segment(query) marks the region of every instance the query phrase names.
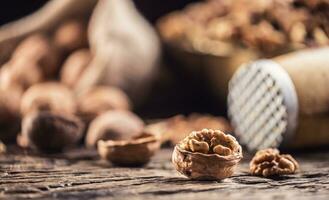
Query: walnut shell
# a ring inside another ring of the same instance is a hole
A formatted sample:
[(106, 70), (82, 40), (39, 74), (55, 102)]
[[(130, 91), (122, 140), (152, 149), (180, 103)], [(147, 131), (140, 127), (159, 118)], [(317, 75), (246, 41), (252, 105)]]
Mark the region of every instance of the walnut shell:
[(270, 149), (266, 149), (258, 151), (253, 158), (250, 163), (250, 173), (254, 175), (267, 177), (281, 175), (290, 174), (294, 174), (299, 168), (299, 166), (297, 162), (291, 155), (287, 154), (280, 154), (279, 150), (268, 148)]
[(22, 125), (22, 132), (19, 136), (18, 140), (20, 140), (19, 144), (24, 144), (23, 147), (28, 146), (35, 149), (46, 152), (56, 152), (61, 151), (77, 143), (82, 136), (84, 125), (78, 118), (72, 115), (66, 114), (56, 114), (51, 112), (45, 111), (37, 112), (30, 113), (23, 118)]
[(115, 110), (111, 111), (108, 111), (95, 118), (90, 124), (87, 133), (85, 142), (87, 147), (95, 147), (99, 140), (125, 140), (133, 138), (137, 136), (143, 132), (144, 122), (137, 116), (133, 113), (128, 111), (120, 110)]
[(81, 75), (85, 69), (88, 65), (91, 59), (91, 54), (89, 50), (87, 49), (81, 49), (76, 51), (69, 55), (67, 59), (65, 61), (60, 72), (60, 76), (61, 82), (68, 86), (68, 87), (73, 88), (78, 81)]
[(242, 156), (231, 157), (229, 158), (224, 157), (217, 154), (206, 154), (195, 152), (197, 153), (190, 152), (182, 149), (176, 145), (172, 157), (172, 161), (176, 170), (191, 179), (198, 180), (222, 180), (228, 177), (232, 176), (235, 170), (237, 163), (241, 160)]
[(46, 77), (53, 77), (56, 73), (58, 69), (60, 60), (60, 56), (56, 48), (54, 47), (46, 36), (42, 34), (35, 34), (28, 37), (20, 43), (13, 53), (12, 60), (22, 59), (24, 63), (36, 64), (39, 67)]
[(191, 179), (200, 180), (221, 180), (233, 175), (235, 169), (237, 164), (242, 158), (242, 149), (233, 136), (227, 135), (218, 130), (214, 131), (212, 130), (204, 129), (201, 131), (194, 131), (176, 146), (172, 155), (172, 162), (177, 171)]
[(97, 86), (90, 89), (78, 98), (78, 114), (84, 119), (88, 122), (92, 120), (97, 116), (109, 110), (129, 110), (131, 106), (130, 105), (130, 101), (127, 95), (123, 91), (118, 88), (107, 86)]
[(60, 113), (75, 114), (77, 107), (75, 99), (70, 89), (69, 89), (64, 85), (59, 83), (51, 82), (46, 83), (42, 83), (34, 85), (27, 90), (23, 95), (21, 103), (21, 114), (25, 115), (30, 112), (35, 111), (46, 110)]
[(111, 161), (113, 164), (121, 166), (140, 166), (144, 165), (149, 162), (152, 156), (154, 155), (155, 151), (159, 149), (160, 145), (159, 141), (157, 140), (155, 136), (149, 134), (145, 134), (135, 138), (128, 140), (121, 140), (117, 141), (113, 140), (108, 140), (106, 141), (102, 140), (98, 141), (98, 151), (101, 158), (107, 160)]
[(59, 26), (54, 35), (54, 44), (60, 49), (67, 52), (70, 52), (80, 48), (83, 48), (88, 46), (87, 35), (87, 28), (81, 21), (72, 19), (67, 21), (61, 25)]

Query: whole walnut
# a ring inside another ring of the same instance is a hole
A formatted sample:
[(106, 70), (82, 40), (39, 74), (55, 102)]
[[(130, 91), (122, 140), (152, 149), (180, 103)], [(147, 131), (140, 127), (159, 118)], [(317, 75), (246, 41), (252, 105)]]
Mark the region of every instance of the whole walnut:
[(78, 113), (81, 117), (87, 121), (91, 121), (93, 119), (97, 116), (109, 110), (129, 110), (131, 106), (130, 105), (130, 101), (127, 95), (123, 91), (118, 88), (109, 86), (96, 86), (83, 93), (78, 99)]
[(137, 116), (131, 112), (122, 110), (112, 110), (104, 113), (97, 117), (91, 122), (87, 132), (86, 138), (85, 142), (87, 147), (95, 147), (99, 140), (123, 140), (130, 139), (137, 136), (143, 132), (144, 122)]
[(34, 111), (38, 111), (45, 110), (60, 113), (74, 114), (77, 108), (75, 99), (73, 94), (69, 88), (64, 85), (60, 83), (52, 82), (45, 82), (47, 83), (42, 83), (34, 85), (27, 90), (23, 95), (20, 108), (22, 115), (25, 115), (30, 112)]
[(0, 140), (7, 143), (7, 142), (11, 142), (15, 141), (16, 136), (19, 131), (20, 127), (20, 121), (21, 121), (19, 109), (20, 109), (20, 105), (21, 97), (23, 92), (20, 87), (13, 87), (5, 90), (4, 89), (0, 89)]
[(52, 44), (49, 40), (48, 37), (42, 34), (35, 34), (28, 37), (19, 44), (13, 53), (11, 60), (15, 61), (16, 60), (22, 60), (21, 62), (25, 63), (28, 65), (34, 65), (38, 66), (46, 77), (53, 77), (57, 73), (59, 66), (60, 60), (60, 56), (58, 51)]
[(91, 54), (89, 50), (87, 49), (80, 49), (70, 54), (64, 63), (60, 72), (60, 78), (61, 82), (68, 86), (68, 87), (73, 88), (79, 79), (81, 75), (85, 69), (88, 65), (91, 59)]
[(1, 142), (1, 139), (0, 141), (0, 154), (1, 154), (6, 152), (6, 148), (5, 144)]
[(280, 175), (291, 174), (295, 173), (298, 170), (299, 166), (297, 162), (291, 155), (287, 154), (280, 154), (279, 150), (268, 148), (270, 149), (266, 149), (258, 151), (253, 158), (250, 163), (250, 172), (254, 175), (267, 177)]
[(71, 52), (77, 49), (86, 47), (88, 46), (87, 35), (87, 28), (85, 24), (78, 20), (76, 20), (72, 19), (65, 22), (61, 25), (59, 26), (54, 35), (54, 43), (57, 47), (63, 51), (67, 52)]
[(32, 62), (24, 62), (24, 59), (16, 59), (10, 61), (1, 67), (0, 72), (0, 87), (3, 89), (7, 89), (13, 87), (11, 86), (16, 86), (20, 87), (24, 90), (37, 83), (43, 82), (44, 78), (44, 77), (43, 73), (37, 64)]
[(41, 111), (39, 112), (32, 112), (24, 116), (22, 123), (22, 132), (18, 139), (18, 144), (24, 144), (23, 148), (24, 147), (28, 147), (40, 150), (46, 152), (56, 152), (61, 151), (77, 143), (82, 136), (84, 125), (78, 118), (73, 115), (67, 114), (59, 114), (47, 111)]
[(199, 180), (221, 180), (233, 175), (236, 166), (242, 157), (242, 148), (233, 136), (223, 133), (222, 131), (209, 129), (204, 129), (200, 131), (193, 131), (186, 138), (176, 145), (172, 157), (172, 162), (176, 170), (189, 178)]

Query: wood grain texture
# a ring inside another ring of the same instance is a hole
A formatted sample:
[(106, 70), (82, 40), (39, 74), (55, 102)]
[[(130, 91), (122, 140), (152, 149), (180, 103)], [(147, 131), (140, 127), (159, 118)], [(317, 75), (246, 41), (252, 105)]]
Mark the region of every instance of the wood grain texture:
[(243, 160), (234, 176), (221, 182), (212, 181), (208, 182), (191, 181), (176, 172), (170, 161), (172, 149), (165, 149), (158, 152), (151, 162), (143, 168), (124, 168), (116, 167), (104, 161), (99, 160), (96, 153), (80, 149), (74, 150), (64, 155), (54, 155), (50, 157), (45, 155), (37, 155), (8, 148), (9, 153), (0, 156), (0, 199), (24, 199), (35, 198), (40, 199), (44, 198), (63, 199), (89, 199), (93, 198), (106, 199), (141, 199), (145, 200), (152, 199), (169, 199), (173, 200), (180, 199), (188, 200), (197, 199), (244, 199), (300, 199), (329, 199), (329, 153), (317, 153), (295, 156), (301, 165), (301, 170), (298, 174), (272, 179), (250, 176), (248, 172), (248, 159)]

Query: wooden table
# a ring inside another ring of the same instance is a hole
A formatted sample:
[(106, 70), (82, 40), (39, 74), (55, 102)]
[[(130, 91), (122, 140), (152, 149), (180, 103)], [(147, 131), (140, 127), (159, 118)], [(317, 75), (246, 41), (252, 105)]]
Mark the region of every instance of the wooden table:
[(182, 199), (187, 200), (214, 199), (218, 200), (233, 199), (296, 199), (329, 200), (329, 152), (296, 155), (301, 167), (301, 172), (295, 175), (284, 176), (280, 178), (272, 179), (250, 176), (248, 172), (248, 158), (243, 160), (234, 176), (221, 182), (201, 182), (188, 180), (174, 170), (170, 161), (171, 149), (165, 149), (158, 152), (151, 162), (143, 168), (125, 168), (115, 167), (104, 161), (98, 160), (97, 153), (79, 149), (70, 152), (64, 155), (32, 155), (25, 152), (19, 151), (14, 148), (4, 155), (0, 155), (0, 199), (33, 198), (78, 199), (89, 199), (97, 197), (101, 199), (160, 199)]

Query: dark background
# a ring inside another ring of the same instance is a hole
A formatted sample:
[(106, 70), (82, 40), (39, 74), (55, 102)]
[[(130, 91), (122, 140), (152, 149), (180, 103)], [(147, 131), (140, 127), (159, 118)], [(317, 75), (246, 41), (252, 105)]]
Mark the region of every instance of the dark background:
[[(2, 1), (0, 5), (0, 23), (1, 25), (8, 22), (26, 15), (32, 12), (40, 7), (49, 0), (11, 0), (9, 1)], [(154, 22), (158, 18), (163, 15), (173, 10), (179, 9), (183, 7), (188, 3), (197, 0), (164, 0), (160, 1), (152, 0), (134, 0), (138, 8), (144, 15), (149, 21)]]

